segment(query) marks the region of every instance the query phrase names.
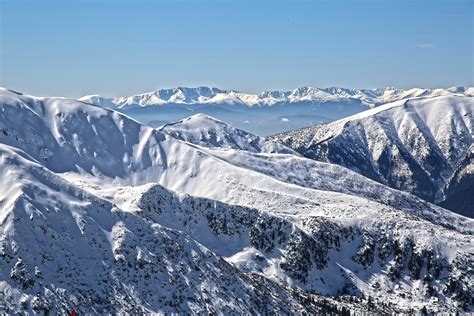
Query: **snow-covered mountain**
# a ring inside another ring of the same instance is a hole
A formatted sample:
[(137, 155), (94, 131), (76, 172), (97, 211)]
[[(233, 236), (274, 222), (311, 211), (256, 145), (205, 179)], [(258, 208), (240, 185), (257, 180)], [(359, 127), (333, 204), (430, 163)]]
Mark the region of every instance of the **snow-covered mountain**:
[(369, 108), (382, 104), (408, 98), (441, 96), (448, 95), (459, 95), (474, 96), (474, 87), (455, 87), (444, 89), (427, 89), (423, 88), (397, 89), (391, 87), (374, 89), (352, 89), (332, 87), (328, 88), (305, 87), (307, 86), (288, 91), (264, 91), (258, 94), (244, 93), (233, 90), (226, 90), (210, 87), (200, 87), (194, 88), (180, 87), (172, 89), (164, 89), (128, 97), (109, 98), (96, 95), (83, 96), (80, 100), (86, 102), (107, 107), (114, 107), (120, 109), (128, 107), (140, 107), (169, 104), (182, 104), (186, 105), (201, 104), (240, 104), (248, 106), (271, 106), (281, 103), (290, 103), (311, 102), (318, 103), (351, 99), (363, 101)]
[[(265, 278), (240, 271), (201, 244), (179, 231), (159, 224), (153, 217), (158, 213), (154, 210), (143, 207), (144, 212), (139, 214), (118, 208), (110, 202), (81, 190), (33, 161), (23, 153), (6, 145), (0, 145), (2, 213), (1, 239), (0, 310), (7, 313), (30, 311), (43, 313), (75, 310), (99, 314), (123, 311), (139, 313), (150, 312), (216, 312), (225, 313), (254, 311), (287, 313), (297, 311), (317, 312), (325, 309), (325, 304), (306, 303), (311, 294), (290, 291)], [(224, 204), (214, 204), (213, 208), (209, 208), (210, 201), (189, 199), (180, 202), (177, 196), (157, 185), (149, 194), (171, 210), (173, 214), (183, 212), (190, 216), (199, 209), (207, 209), (218, 214), (221, 209), (230, 209)], [(335, 302), (329, 298), (326, 307), (335, 306)]]
[(385, 88), (379, 89), (351, 89), (331, 87), (323, 89), (312, 87), (302, 87), (288, 91), (266, 91), (256, 94), (206, 87), (190, 88), (181, 87), (172, 89), (165, 89), (128, 97), (110, 98), (94, 95), (86, 96), (80, 99), (85, 102), (120, 111), (148, 125), (157, 126), (183, 119), (196, 113), (204, 113), (230, 123), (239, 128), (261, 135), (267, 135), (331, 121), (363, 111), (388, 102), (415, 97), (429, 97), (447, 95), (459, 95), (474, 96), (474, 88), (455, 87), (447, 89), (424, 89), (420, 88), (406, 89)]
[(251, 134), (236, 128), (216, 119), (201, 113), (177, 122), (166, 124), (158, 129), (178, 139), (191, 143), (206, 147), (229, 148), (260, 153), (278, 153), (299, 155), (298, 153), (278, 142), (265, 139), (265, 138)]
[(473, 177), (473, 165), (474, 97), (442, 96), (439, 97), (404, 100), (391, 103), (327, 124), (283, 133), (272, 137), (299, 152), (306, 157), (322, 161), (334, 163), (351, 169), (388, 186), (410, 192), (431, 202), (440, 203), (451, 210), (474, 218), (474, 195), (469, 193), (474, 186)]
[[(382, 313), (422, 310), (443, 311), (473, 311), (473, 221), (406, 193), (391, 189), (345, 168), (297, 156), (283, 146), (268, 150), (269, 142), (204, 116), (197, 116), (159, 130), (144, 126), (119, 113), (69, 99), (31, 97), (0, 89), (0, 230), (0, 310), (10, 313), (24, 311), (55, 312), (75, 309), (81, 313), (128, 312), (237, 313), (317, 313), (352, 310)], [(255, 140), (251, 147), (243, 146), (248, 139)]]

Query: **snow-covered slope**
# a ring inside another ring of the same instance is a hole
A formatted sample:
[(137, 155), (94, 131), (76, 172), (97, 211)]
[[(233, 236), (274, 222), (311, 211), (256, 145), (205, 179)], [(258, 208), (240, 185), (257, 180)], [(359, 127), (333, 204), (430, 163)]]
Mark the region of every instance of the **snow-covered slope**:
[[(278, 140), (309, 158), (341, 165), (349, 168), (377, 181), (395, 188), (413, 193), (429, 201), (438, 203), (449, 199), (452, 186), (461, 181), (464, 188), (472, 187), (474, 183), (468, 183), (472, 178), (472, 151), (474, 123), (472, 119), (474, 110), (474, 97), (443, 96), (441, 97), (427, 98), (399, 101), (378, 107), (332, 123), (288, 132), (277, 135), (271, 138)], [(464, 194), (457, 208), (451, 203), (443, 204), (454, 211), (474, 218), (472, 194)]]
[(159, 130), (176, 138), (191, 143), (207, 147), (228, 148), (243, 150), (251, 152), (264, 153), (277, 153), (298, 155), (296, 152), (278, 142), (273, 141), (245, 132), (216, 119), (201, 113), (174, 123), (167, 124), (159, 128)]
[(235, 91), (204, 87), (192, 88), (179, 87), (172, 89), (165, 89), (128, 97), (109, 98), (96, 95), (86, 96), (79, 100), (108, 108), (116, 109), (144, 123), (155, 127), (182, 119), (197, 113), (204, 113), (226, 122), (232, 123), (236, 127), (260, 135), (269, 135), (281, 132), (331, 121), (357, 113), (384, 103), (415, 97), (428, 97), (444, 95), (474, 95), (473, 88), (456, 87), (447, 89), (426, 89), (416, 88), (404, 90), (391, 88), (375, 89), (359, 89), (302, 87), (288, 91), (265, 91), (258, 94), (244, 93)]
[[(62, 311), (73, 308), (83, 312), (119, 311), (256, 313), (305, 311), (311, 313), (330, 311), (334, 306), (378, 312), (419, 310), (424, 306), (433, 311), (472, 310), (473, 222), (408, 194), (388, 188), (346, 169), (292, 155), (237, 149), (228, 142), (213, 143), (201, 138), (194, 144), (142, 125), (120, 114), (73, 100), (24, 96), (2, 89), (0, 93), (1, 193), (1, 302), (0, 309), (11, 312), (27, 309)], [(184, 121), (174, 127), (183, 127), (183, 135), (194, 135)], [(227, 126), (218, 131), (236, 132)], [(227, 139), (241, 139), (239, 133)], [(318, 294), (333, 297), (323, 300)]]
[[(257, 275), (240, 271), (204, 246), (181, 232), (160, 224), (152, 218), (157, 213), (153, 210), (138, 214), (122, 210), (109, 202), (81, 190), (34, 162), (24, 153), (5, 145), (0, 145), (1, 200), (0, 254), (1, 258), (0, 289), (0, 311), (10, 313), (33, 311), (40, 314), (70, 311), (74, 308), (77, 312), (99, 314), (117, 312), (147, 313), (151, 312), (244, 313), (251, 311), (262, 313), (275, 312), (288, 313), (298, 311), (314, 312), (323, 311), (324, 306), (305, 302), (310, 295), (305, 293), (293, 292)], [(156, 186), (153, 192), (153, 199), (175, 199), (171, 209), (174, 213), (182, 209), (190, 213), (197, 207), (206, 209), (208, 201), (197, 201), (186, 210), (174, 195), (163, 188)], [(220, 203), (218, 208), (230, 208)], [(330, 301), (327, 306), (334, 306), (335, 302)]]

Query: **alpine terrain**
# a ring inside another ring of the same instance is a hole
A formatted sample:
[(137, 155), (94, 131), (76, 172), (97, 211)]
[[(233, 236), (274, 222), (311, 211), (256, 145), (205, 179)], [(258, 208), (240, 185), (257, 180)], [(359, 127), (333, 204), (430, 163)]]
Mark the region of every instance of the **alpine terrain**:
[(394, 188), (412, 193), (428, 201), (439, 204), (446, 208), (469, 217), (474, 217), (474, 163), (473, 159), (474, 149), (473, 141), (474, 125), (473, 117), (474, 109), (474, 97), (440, 96), (429, 98), (418, 98), (393, 102), (328, 124), (319, 125), (275, 135), (272, 139), (280, 141), (308, 158), (340, 165), (346, 167), (374, 180)]
[[(108, 313), (303, 314), (364, 312), (379, 313), (440, 312), (474, 312), (474, 220), (452, 212), (431, 202), (464, 207), (459, 198), (473, 187), (468, 184), (472, 179), (472, 99), (452, 90), (445, 96), (405, 100), (379, 106), (345, 120), (268, 139), (251, 134), (204, 114), (198, 114), (157, 129), (143, 125), (116, 110), (116, 100), (50, 98), (34, 97), (1, 88), (0, 98), (0, 312), (5, 313)], [(196, 98), (212, 98), (212, 90), (203, 89)], [(373, 107), (360, 97), (357, 102), (362, 108)], [(276, 99), (286, 97), (276, 93), (266, 97)]]

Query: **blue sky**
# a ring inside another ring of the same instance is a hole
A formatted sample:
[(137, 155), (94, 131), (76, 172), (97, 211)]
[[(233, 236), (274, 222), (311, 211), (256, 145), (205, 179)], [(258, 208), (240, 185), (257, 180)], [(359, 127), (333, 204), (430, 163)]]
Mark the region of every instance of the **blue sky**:
[(321, 87), (338, 86), (355, 88), (393, 86), (403, 88), (415, 86), (428, 87), (445, 87), (461, 85), (473, 85), (474, 41), (473, 36), (474, 0), (441, 0), (291, 1), (190, 1), (50, 1), (0, 0), (1, 19), (0, 74), (0, 85), (35, 95), (60, 95), (74, 97), (96, 93), (112, 96), (129, 95), (168, 87), (208, 85), (253, 92), (269, 89), (290, 89), (304, 85)]

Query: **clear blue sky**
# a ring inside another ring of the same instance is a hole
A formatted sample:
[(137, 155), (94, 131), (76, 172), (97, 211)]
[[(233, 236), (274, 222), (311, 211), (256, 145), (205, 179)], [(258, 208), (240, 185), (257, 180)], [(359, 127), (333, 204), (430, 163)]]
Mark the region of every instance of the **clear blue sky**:
[(35, 95), (60, 95), (74, 97), (95, 93), (112, 96), (129, 95), (168, 87), (207, 85), (252, 92), (268, 89), (290, 89), (303, 85), (322, 87), (339, 86), (354, 88), (392, 86), (403, 88), (415, 86), (428, 87), (446, 87), (458, 85), (473, 85), (474, 0), (442, 0), (302, 1), (190, 1), (103, 1), (0, 0), (1, 20), (1, 52), (0, 85)]

